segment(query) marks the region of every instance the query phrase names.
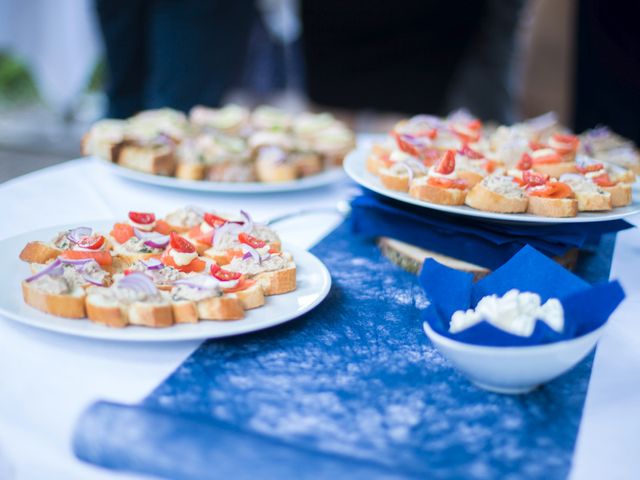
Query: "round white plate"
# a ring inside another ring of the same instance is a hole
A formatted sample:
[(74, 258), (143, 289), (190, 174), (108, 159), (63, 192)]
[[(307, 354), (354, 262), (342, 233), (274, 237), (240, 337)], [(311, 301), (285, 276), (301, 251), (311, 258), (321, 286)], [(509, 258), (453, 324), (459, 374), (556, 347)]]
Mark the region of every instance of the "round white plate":
[(338, 167), (328, 169), (320, 173), (292, 181), (267, 183), (257, 182), (222, 182), (186, 180), (168, 176), (154, 175), (133, 170), (94, 157), (94, 161), (101, 165), (113, 174), (126, 179), (153, 185), (178, 189), (219, 193), (240, 193), (244, 194), (251, 193), (266, 193), (296, 191), (321, 187), (335, 183), (344, 178), (343, 170)]
[[(300, 316), (317, 306), (328, 294), (331, 284), (331, 277), (325, 265), (311, 253), (293, 246), (285, 246), (285, 249), (293, 254), (297, 267), (297, 290), (287, 294), (267, 297), (264, 307), (247, 311), (244, 319), (235, 321), (202, 321), (196, 324), (182, 324), (160, 329), (132, 326), (120, 329), (106, 327), (92, 322), (86, 319), (67, 319), (45, 314), (23, 303), (20, 282), (30, 275), (29, 266), (17, 257), (27, 241), (40, 240), (47, 240), (54, 237), (58, 232), (77, 226), (76, 224), (38, 230), (6, 239), (0, 241), (0, 286), (0, 315), (24, 324), (65, 334), (111, 340), (155, 342), (218, 338), (253, 332), (284, 323)], [(103, 232), (110, 230), (113, 222), (86, 222), (85, 226), (92, 226), (95, 230)]]
[(367, 171), (365, 163), (370, 149), (358, 148), (347, 156), (344, 163), (344, 168), (347, 174), (356, 182), (362, 186), (377, 193), (396, 200), (426, 208), (463, 216), (473, 217), (494, 222), (503, 222), (527, 224), (563, 224), (601, 222), (623, 218), (640, 212), (640, 202), (635, 191), (632, 204), (628, 206), (605, 212), (580, 212), (576, 217), (564, 218), (543, 217), (525, 213), (519, 214), (509, 214), (486, 212), (465, 206), (453, 206), (441, 205), (419, 200), (411, 196), (407, 193), (390, 190), (384, 187), (378, 177)]

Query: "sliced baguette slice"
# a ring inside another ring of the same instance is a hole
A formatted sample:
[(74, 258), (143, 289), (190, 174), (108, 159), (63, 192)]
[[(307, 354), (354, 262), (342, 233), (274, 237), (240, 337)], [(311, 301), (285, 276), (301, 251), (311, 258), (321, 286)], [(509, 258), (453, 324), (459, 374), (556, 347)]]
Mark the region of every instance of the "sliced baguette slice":
[(120, 328), (130, 325), (136, 325), (156, 328), (172, 326), (174, 322), (172, 308), (170, 303), (164, 295), (162, 301), (156, 302), (135, 302), (129, 305), (124, 304), (109, 300), (98, 294), (92, 293), (90, 289), (86, 298), (86, 308), (88, 318), (93, 321), (111, 327)]
[(577, 192), (575, 192), (578, 203), (578, 211), (607, 211), (612, 209), (612, 200), (610, 192), (592, 193)]
[(433, 186), (427, 183), (429, 177), (425, 176), (414, 179), (411, 183), (409, 190), (409, 194), (417, 199), (433, 203), (445, 205), (463, 205), (467, 194), (468, 190), (455, 189), (449, 188), (444, 188)]
[(576, 217), (578, 210), (578, 201), (574, 198), (557, 199), (535, 196), (529, 196), (527, 212), (534, 215), (550, 217)]
[(382, 184), (387, 188), (395, 191), (408, 192), (410, 185), (410, 179), (409, 175), (405, 172), (400, 174), (395, 172), (389, 168), (380, 168), (378, 171), (378, 175), (380, 179)]
[(611, 196), (611, 204), (613, 208), (619, 207), (623, 207), (631, 204), (632, 200), (632, 188), (630, 184), (623, 183), (619, 183), (615, 185), (608, 187), (600, 187), (606, 192), (608, 192)]
[(262, 161), (258, 158), (255, 164), (256, 174), (259, 181), (268, 183), (275, 182), (283, 182), (295, 180), (298, 176), (298, 172), (296, 166), (290, 163), (284, 162), (286, 163), (276, 164), (270, 161)]
[(254, 278), (261, 287), (265, 296), (277, 295), (287, 293), (296, 290), (296, 266), (292, 262), (288, 267), (283, 269), (274, 271), (261, 273), (255, 276)]
[(58, 257), (64, 251), (48, 243), (39, 241), (34, 241), (27, 244), (20, 253), (19, 258), (23, 261), (30, 263), (44, 264)]
[(52, 294), (37, 288), (34, 284), (24, 281), (22, 283), (22, 290), (24, 301), (29, 305), (45, 313), (66, 318), (83, 318), (86, 316), (85, 305), (85, 294), (84, 289), (80, 288), (76, 289), (70, 294)]
[(244, 309), (241, 302), (238, 297), (232, 294), (209, 298), (198, 302), (190, 301), (176, 301), (172, 302), (173, 313), (176, 323), (197, 323), (199, 319), (223, 321), (238, 320), (244, 318)]
[(471, 188), (483, 180), (484, 175), (474, 171), (461, 169), (457, 170), (457, 174), (461, 179), (466, 181), (470, 188)]
[(505, 195), (492, 190), (486, 186), (484, 181), (475, 185), (468, 193), (465, 200), (465, 204), (473, 208), (484, 211), (500, 213), (521, 213), (527, 211), (528, 199), (524, 196)]
[(555, 163), (533, 163), (532, 170), (549, 175), (552, 178), (559, 178), (562, 174), (573, 173), (579, 172), (578, 171), (575, 161), (562, 161)]
[(260, 307), (264, 305), (265, 301), (263, 289), (259, 283), (255, 283), (255, 284), (243, 290), (233, 292), (237, 296), (245, 310), (248, 310)]
[(189, 180), (200, 180), (204, 179), (205, 175), (205, 165), (200, 163), (191, 163), (179, 162), (176, 167), (175, 176), (180, 179)]
[(147, 173), (159, 175), (173, 175), (176, 169), (176, 159), (172, 151), (169, 147), (163, 147), (157, 148), (126, 144), (120, 148), (117, 161), (119, 165), (135, 170)]
[(304, 177), (320, 173), (324, 168), (323, 162), (321, 156), (313, 152), (298, 152), (290, 154), (290, 161), (297, 171), (298, 176)]

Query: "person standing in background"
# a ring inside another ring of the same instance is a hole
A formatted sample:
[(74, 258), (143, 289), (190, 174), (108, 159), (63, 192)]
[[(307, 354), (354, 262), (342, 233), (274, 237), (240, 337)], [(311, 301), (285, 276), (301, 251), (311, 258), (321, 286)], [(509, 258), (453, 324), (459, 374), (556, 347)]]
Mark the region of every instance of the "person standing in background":
[(96, 6), (106, 51), (107, 75), (108, 117), (125, 118), (145, 109), (167, 107), (187, 111), (196, 104), (219, 105), (223, 94), (231, 85), (243, 64), (247, 40), (255, 14), (254, 0), (97, 0)]

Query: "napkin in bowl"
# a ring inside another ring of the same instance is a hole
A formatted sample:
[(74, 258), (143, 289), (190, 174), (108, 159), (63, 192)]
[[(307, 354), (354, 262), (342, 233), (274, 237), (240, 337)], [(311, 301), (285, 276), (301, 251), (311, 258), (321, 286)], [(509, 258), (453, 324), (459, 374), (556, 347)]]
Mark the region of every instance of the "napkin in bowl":
[[(425, 260), (419, 280), (431, 304), (424, 312), (424, 319), (437, 333), (454, 340), (477, 345), (492, 346), (526, 346), (546, 344), (582, 336), (602, 326), (625, 297), (624, 291), (617, 281), (592, 286), (532, 247), (526, 246), (502, 266), (474, 285), (472, 274), (448, 268), (431, 259)], [(563, 332), (556, 332), (539, 319), (531, 336), (525, 337), (508, 333), (484, 321), (455, 334), (449, 332), (450, 319), (455, 311), (475, 307), (484, 296), (494, 294), (501, 296), (513, 288), (539, 294), (543, 303), (553, 297), (558, 298), (563, 306), (565, 319)]]

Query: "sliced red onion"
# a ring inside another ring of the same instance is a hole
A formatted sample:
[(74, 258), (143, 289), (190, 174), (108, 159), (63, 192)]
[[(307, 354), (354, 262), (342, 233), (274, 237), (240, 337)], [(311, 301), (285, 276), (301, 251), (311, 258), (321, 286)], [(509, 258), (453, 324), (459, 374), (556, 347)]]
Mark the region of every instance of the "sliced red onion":
[(174, 281), (174, 285), (182, 285), (193, 288), (201, 290), (212, 290), (220, 288), (220, 282), (215, 278), (209, 275), (197, 275)]
[(426, 115), (422, 114), (423, 115), (417, 115), (409, 119), (408, 123), (412, 125), (418, 125), (423, 124), (427, 125), (431, 128), (438, 128), (442, 126), (442, 121), (438, 117), (430, 115)]
[(262, 260), (262, 259), (259, 252), (254, 248), (248, 245), (244, 244), (242, 244), (242, 249), (244, 253), (243, 257), (243, 260), (252, 257), (255, 261), (256, 263), (261, 264)]
[(146, 245), (153, 248), (164, 248), (169, 243), (170, 239), (171, 238), (167, 235), (160, 235), (155, 237), (148, 240), (144, 241), (144, 245)]
[(36, 280), (41, 277), (47, 275), (54, 277), (60, 276), (64, 273), (64, 269), (62, 263), (60, 259), (56, 259), (56, 260), (47, 266), (42, 270), (24, 280), (27, 282), (30, 282)]
[(401, 167), (406, 170), (407, 173), (409, 178), (409, 182), (411, 182), (412, 181), (414, 177), (414, 173), (412, 169), (408, 164), (403, 161), (399, 161), (394, 164), (397, 165)]
[(155, 237), (159, 236), (158, 232), (153, 231), (147, 232), (140, 230), (139, 229), (134, 227), (133, 230), (136, 237), (136, 238), (144, 240), (154, 239)]
[(67, 237), (71, 242), (75, 244), (79, 243), (83, 236), (84, 237), (91, 236), (93, 230), (89, 227), (78, 227), (71, 230), (67, 233)]
[(599, 139), (608, 137), (612, 136), (612, 132), (611, 131), (608, 127), (604, 126), (599, 126), (589, 131), (587, 134), (588, 137), (593, 138)]
[(73, 266), (88, 264), (86, 263), (94, 262), (94, 259), (90, 258), (77, 259), (59, 258), (59, 259), (62, 263), (66, 264), (75, 265)]
[(212, 245), (214, 246), (219, 243), (225, 234), (230, 233), (236, 233), (242, 229), (241, 225), (235, 223), (227, 222), (214, 230), (212, 241)]
[(164, 265), (163, 264), (159, 259), (155, 258), (151, 258), (147, 259), (143, 259), (139, 261), (148, 269), (151, 270), (155, 270), (162, 269)]
[(249, 233), (253, 230), (254, 224), (254, 223), (251, 217), (246, 211), (242, 210), (240, 210), (241, 215), (244, 219), (244, 222), (240, 230), (241, 231), (245, 233)]
[(104, 285), (103, 281), (101, 281), (97, 279), (86, 273), (81, 273), (82, 278), (89, 283), (96, 286), (102, 286)]
[(124, 288), (147, 294), (148, 295), (156, 295), (158, 292), (157, 288), (152, 280), (146, 274), (135, 272), (121, 278), (116, 285), (119, 288)]

